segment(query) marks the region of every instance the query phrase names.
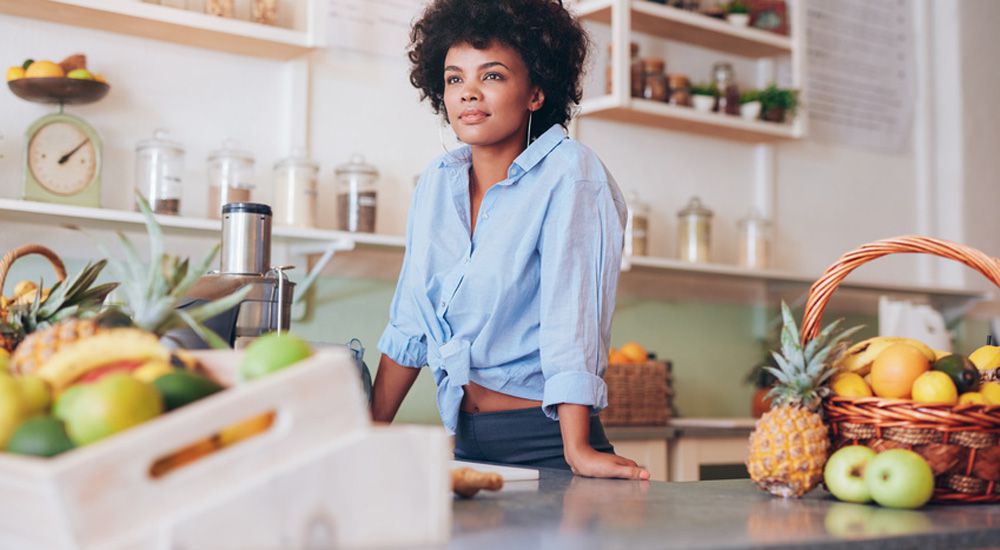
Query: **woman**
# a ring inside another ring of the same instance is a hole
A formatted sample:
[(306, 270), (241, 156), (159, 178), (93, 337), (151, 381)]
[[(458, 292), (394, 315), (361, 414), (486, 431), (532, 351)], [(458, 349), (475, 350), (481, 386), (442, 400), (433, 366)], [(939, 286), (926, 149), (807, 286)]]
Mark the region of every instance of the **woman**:
[(614, 455), (596, 413), (606, 405), (605, 367), (623, 239), (625, 207), (620, 191), (595, 154), (566, 137), (564, 127), (581, 95), (580, 80), (588, 45), (584, 31), (559, 2), (552, 0), (437, 0), (431, 3), (411, 32), (411, 82), (451, 126), (464, 146), (433, 161), (423, 174), (414, 195), (408, 223), (406, 254), (385, 331), (378, 344), (383, 353), (374, 385), (372, 411), (375, 421), (391, 422), (418, 373), (415, 367), (430, 366), (438, 386), (437, 399), (444, 426), (456, 436), (456, 458), (569, 469), (582, 476), (648, 479), (648, 473), (630, 460)]

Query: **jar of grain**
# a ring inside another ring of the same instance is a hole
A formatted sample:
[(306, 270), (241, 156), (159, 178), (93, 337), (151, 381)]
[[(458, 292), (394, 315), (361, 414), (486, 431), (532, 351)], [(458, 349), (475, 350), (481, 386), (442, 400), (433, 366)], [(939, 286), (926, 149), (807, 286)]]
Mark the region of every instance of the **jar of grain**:
[(644, 75), (644, 85), (642, 97), (653, 101), (664, 102), (668, 101), (668, 87), (665, 72), (665, 61), (661, 58), (651, 57), (643, 59)]
[(338, 226), (340, 230), (355, 232), (374, 232), (376, 216), (376, 183), (378, 176), (378, 170), (373, 166), (366, 163), (364, 157), (359, 154), (354, 154), (348, 163), (337, 166), (335, 170), (337, 186)]
[(630, 192), (626, 200), (627, 208), (627, 217), (625, 233), (624, 254), (628, 256), (648, 256), (648, 239), (649, 205), (634, 192)]
[(244, 202), (250, 202), (253, 185), (254, 156), (249, 152), (239, 149), (236, 140), (227, 140), (224, 144), (222, 149), (211, 152), (208, 158), (208, 216), (213, 219), (221, 219), (222, 206), (229, 203)]
[(752, 269), (765, 269), (770, 267), (770, 251), (771, 245), (770, 222), (759, 213), (755, 208), (749, 215), (738, 223), (741, 235), (739, 251), (739, 262), (741, 266)]
[(693, 197), (684, 209), (678, 212), (678, 229), (677, 236), (678, 258), (683, 261), (702, 263), (710, 261), (711, 221), (714, 213), (702, 205), (699, 197)]
[(316, 226), (317, 180), (319, 165), (306, 157), (304, 151), (295, 151), (291, 156), (280, 161), (274, 166), (274, 199), (273, 222), (278, 225), (305, 227), (312, 227)]

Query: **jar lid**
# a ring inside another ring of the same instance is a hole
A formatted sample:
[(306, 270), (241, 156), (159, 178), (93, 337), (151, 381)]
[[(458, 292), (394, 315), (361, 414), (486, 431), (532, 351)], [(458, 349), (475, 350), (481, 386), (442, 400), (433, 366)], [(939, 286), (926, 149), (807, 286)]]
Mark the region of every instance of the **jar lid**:
[(363, 155), (359, 154), (353, 154), (348, 163), (338, 165), (335, 169), (335, 174), (339, 176), (343, 174), (358, 174), (374, 176), (378, 175), (377, 169), (373, 166), (366, 163)]
[(253, 153), (238, 148), (238, 142), (233, 139), (227, 139), (223, 144), (223, 148), (210, 152), (208, 159), (210, 161), (222, 158), (234, 158), (244, 160), (253, 163), (254, 161)]
[(152, 138), (141, 140), (137, 143), (136, 148), (137, 152), (152, 148), (164, 149), (173, 151), (179, 153), (183, 153), (184, 149), (180, 143), (168, 139), (169, 132), (165, 129), (156, 129)]
[(662, 73), (665, 68), (665, 62), (662, 58), (654, 57), (647, 57), (642, 60), (643, 66), (645, 72), (658, 73)]
[(746, 217), (738, 221), (738, 225), (740, 228), (754, 226), (764, 228), (770, 225), (770, 221), (762, 215), (758, 208), (753, 208)]
[(681, 88), (690, 86), (690, 81), (687, 75), (682, 74), (678, 73), (670, 73), (668, 77), (669, 84), (671, 88)]
[(702, 217), (713, 217), (713, 212), (705, 207), (704, 207), (699, 198), (695, 195), (684, 208), (678, 212), (678, 217), (687, 217), (692, 215)]
[(305, 150), (300, 148), (297, 148), (292, 151), (291, 155), (278, 161), (274, 166), (275, 171), (291, 167), (302, 168), (310, 168), (317, 171), (319, 170), (319, 164), (307, 157)]

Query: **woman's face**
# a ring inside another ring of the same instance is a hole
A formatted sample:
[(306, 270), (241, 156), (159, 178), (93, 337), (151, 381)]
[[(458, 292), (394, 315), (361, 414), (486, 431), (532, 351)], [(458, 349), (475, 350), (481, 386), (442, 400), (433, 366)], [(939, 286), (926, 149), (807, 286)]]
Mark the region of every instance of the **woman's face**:
[(489, 146), (513, 143), (525, 144), (528, 113), (541, 107), (544, 100), (542, 92), (531, 83), (528, 69), (518, 53), (510, 47), (494, 43), (485, 49), (477, 49), (467, 43), (452, 45), (446, 56), (444, 74), (445, 83), (444, 100), (449, 121), (458, 138), (465, 143), (475, 146)]

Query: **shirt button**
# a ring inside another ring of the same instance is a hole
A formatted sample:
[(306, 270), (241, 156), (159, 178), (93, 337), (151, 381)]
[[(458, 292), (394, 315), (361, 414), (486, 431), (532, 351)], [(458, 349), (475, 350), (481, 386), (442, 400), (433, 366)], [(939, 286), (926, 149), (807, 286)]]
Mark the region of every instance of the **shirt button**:
[(489, 218), (489, 213), (484, 213), (482, 216), (484, 220), (488, 220)]
[(446, 307), (446, 303), (447, 302), (443, 301), (440, 303), (440, 307), (442, 308)]

